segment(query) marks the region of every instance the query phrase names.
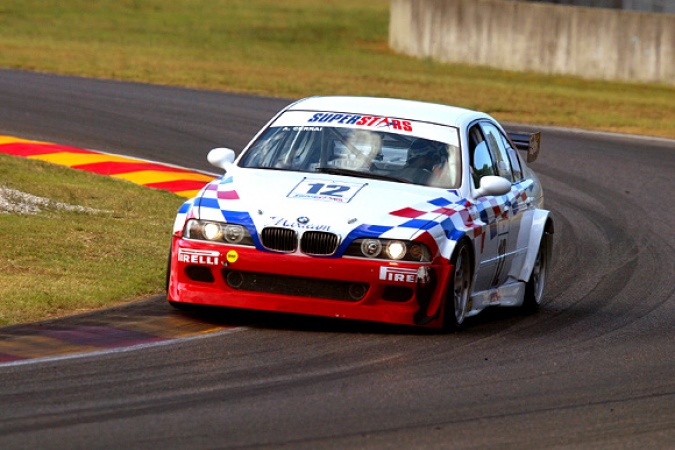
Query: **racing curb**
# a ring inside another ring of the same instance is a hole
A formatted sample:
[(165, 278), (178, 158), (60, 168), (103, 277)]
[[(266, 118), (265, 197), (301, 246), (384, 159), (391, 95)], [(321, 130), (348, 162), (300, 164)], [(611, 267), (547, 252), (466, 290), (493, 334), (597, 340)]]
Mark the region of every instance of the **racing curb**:
[(0, 135), (0, 153), (24, 157), (30, 159), (43, 161), (125, 180), (148, 187), (172, 192), (179, 196), (189, 198), (194, 197), (205, 184), (213, 180), (215, 176), (169, 165), (100, 152), (46, 142), (28, 140), (11, 136)]
[(70, 358), (96, 353), (100, 354), (123, 350), (164, 344), (180, 339), (192, 338), (223, 331), (235, 331), (239, 328), (214, 320), (209, 320), (201, 315), (192, 315), (175, 311), (166, 301), (165, 296), (156, 296), (146, 300), (135, 302), (98, 311), (42, 322), (16, 325), (0, 328), (0, 366), (23, 364), (30, 362)]
[[(37, 360), (79, 355), (111, 350), (163, 343), (177, 339), (216, 332), (230, 327), (177, 313), (167, 305), (164, 296), (159, 296), (140, 303), (135, 301), (132, 314), (124, 307), (110, 309), (103, 315), (97, 314), (69, 317), (53, 321), (17, 325), (0, 328), (0, 365), (14, 364)], [(0, 134), (0, 153), (43, 161), (125, 180), (147, 187), (168, 191), (183, 197), (194, 197), (205, 184), (213, 180), (215, 176), (168, 165), (52, 143), (24, 139)]]

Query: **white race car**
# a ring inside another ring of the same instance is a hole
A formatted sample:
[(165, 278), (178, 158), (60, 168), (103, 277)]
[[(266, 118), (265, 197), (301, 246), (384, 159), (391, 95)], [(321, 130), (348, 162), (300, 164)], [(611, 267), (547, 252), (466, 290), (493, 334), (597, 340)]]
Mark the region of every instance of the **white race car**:
[(236, 158), (234, 150), (219, 148), (208, 153), (210, 163), (227, 171), (180, 208), (174, 226), (167, 278), (167, 300), (178, 308), (197, 304), (314, 315), (452, 329), (490, 305), (537, 308), (541, 302), (552, 250), (553, 223), (550, 212), (543, 209), (543, 192), (535, 173), (527, 166), (539, 153), (539, 134), (509, 134), (488, 114), (449, 106), (397, 99), (350, 97), (314, 97), (295, 102), (278, 113)]

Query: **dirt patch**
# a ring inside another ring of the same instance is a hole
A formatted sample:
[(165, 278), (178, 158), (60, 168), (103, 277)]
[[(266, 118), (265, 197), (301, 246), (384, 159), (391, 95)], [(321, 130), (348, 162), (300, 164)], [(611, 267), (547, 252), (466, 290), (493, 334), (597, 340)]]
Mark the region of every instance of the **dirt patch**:
[(0, 214), (16, 214), (29, 215), (38, 214), (44, 210), (71, 211), (90, 213), (105, 212), (103, 211), (87, 207), (57, 202), (47, 198), (36, 196), (0, 185)]

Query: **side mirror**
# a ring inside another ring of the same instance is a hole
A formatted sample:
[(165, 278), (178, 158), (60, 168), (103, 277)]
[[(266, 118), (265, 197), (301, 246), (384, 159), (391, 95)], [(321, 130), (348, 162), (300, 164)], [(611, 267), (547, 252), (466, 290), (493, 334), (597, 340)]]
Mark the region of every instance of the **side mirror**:
[(210, 151), (207, 156), (207, 159), (210, 164), (221, 169), (226, 170), (234, 161), (235, 157), (235, 153), (232, 149), (226, 148), (215, 148)]
[(512, 186), (510, 181), (502, 177), (488, 175), (490, 176), (485, 176), (480, 179), (480, 186), (475, 193), (476, 197), (488, 196), (497, 196), (504, 195), (510, 192)]

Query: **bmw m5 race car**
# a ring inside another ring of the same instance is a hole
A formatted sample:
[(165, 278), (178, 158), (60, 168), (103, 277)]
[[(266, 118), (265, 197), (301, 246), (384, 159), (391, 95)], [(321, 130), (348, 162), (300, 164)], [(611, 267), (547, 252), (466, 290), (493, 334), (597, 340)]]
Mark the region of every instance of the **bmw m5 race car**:
[(498, 305), (534, 309), (541, 303), (552, 251), (553, 223), (551, 213), (543, 208), (543, 190), (536, 175), (527, 165), (539, 154), (540, 134), (507, 133), (499, 123), (487, 114), (450, 106), (398, 99), (347, 97), (314, 97), (295, 102), (281, 111), (257, 134), (237, 158), (232, 149), (220, 148), (210, 151), (208, 161), (226, 172), (181, 206), (175, 220), (167, 274), (167, 299), (173, 306), (208, 305), (324, 316), (436, 328), (454, 329), (486, 307)]

